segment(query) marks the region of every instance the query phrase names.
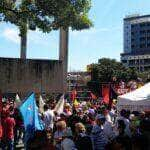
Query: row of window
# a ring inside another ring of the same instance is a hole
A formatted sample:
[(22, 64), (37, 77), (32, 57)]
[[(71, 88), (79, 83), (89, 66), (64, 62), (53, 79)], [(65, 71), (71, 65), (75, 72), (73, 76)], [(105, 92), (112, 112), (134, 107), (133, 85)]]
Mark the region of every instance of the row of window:
[(148, 23), (135, 24), (133, 24), (132, 23), (131, 28), (134, 28), (138, 26), (143, 27), (150, 27), (150, 22), (146, 22)]
[(131, 47), (132, 49), (136, 47), (137, 49), (137, 47), (142, 48), (150, 48), (150, 43), (146, 44), (140, 44), (139, 46), (131, 45)]
[[(147, 34), (145, 33), (149, 34), (150, 32), (150, 30), (142, 30), (138, 31), (133, 31), (131, 33), (132, 36), (137, 35), (138, 32), (141, 34)], [(127, 34), (128, 34), (128, 33), (127, 32)]]
[[(150, 42), (150, 37), (140, 37), (139, 40), (143, 42), (143, 41), (146, 42), (144, 41)], [(137, 39), (134, 38), (132, 38), (131, 41), (133, 42)], [(127, 39), (127, 41), (128, 41), (128, 40)]]

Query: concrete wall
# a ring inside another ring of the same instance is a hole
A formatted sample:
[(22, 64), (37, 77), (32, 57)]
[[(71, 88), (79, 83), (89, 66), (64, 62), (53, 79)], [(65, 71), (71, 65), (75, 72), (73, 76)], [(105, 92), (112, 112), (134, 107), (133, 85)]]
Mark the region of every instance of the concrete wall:
[(63, 92), (63, 78), (62, 74), (63, 68), (62, 61), (56, 60), (37, 60), (25, 59), (27, 60), (12, 58), (0, 58), (0, 88), (4, 94), (4, 92), (16, 92), (25, 94), (31, 91), (38, 92), (36, 93), (41, 92), (50, 93), (54, 92), (58, 93), (59, 92)]

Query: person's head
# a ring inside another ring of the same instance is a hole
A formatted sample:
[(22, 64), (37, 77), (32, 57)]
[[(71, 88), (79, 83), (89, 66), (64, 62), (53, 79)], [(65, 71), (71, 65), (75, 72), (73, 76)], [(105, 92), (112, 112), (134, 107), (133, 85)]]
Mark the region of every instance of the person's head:
[(58, 130), (62, 131), (66, 129), (66, 122), (64, 121), (58, 121), (56, 124), (57, 130)]
[(78, 133), (82, 133), (86, 132), (85, 126), (81, 123), (76, 123), (75, 126), (75, 130), (78, 135)]
[(44, 107), (44, 111), (47, 111), (49, 108), (47, 104), (45, 104)]
[(61, 113), (60, 116), (61, 120), (66, 120), (66, 118), (67, 118), (65, 113)]
[(96, 117), (96, 124), (99, 126), (103, 125), (105, 123), (106, 119), (104, 115), (100, 114), (99, 113)]
[(125, 117), (126, 113), (126, 110), (124, 109), (122, 109), (120, 113), (121, 116), (124, 117)]
[(145, 112), (143, 110), (140, 114), (140, 118), (142, 119), (145, 118)]

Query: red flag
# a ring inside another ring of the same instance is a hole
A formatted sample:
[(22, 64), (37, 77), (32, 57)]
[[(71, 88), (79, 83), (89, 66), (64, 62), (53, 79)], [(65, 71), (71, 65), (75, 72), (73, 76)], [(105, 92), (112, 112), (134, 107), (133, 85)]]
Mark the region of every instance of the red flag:
[(76, 89), (74, 89), (71, 94), (71, 100), (74, 101), (75, 100), (77, 96), (77, 92)]
[(95, 100), (97, 99), (96, 95), (95, 95), (91, 92), (90, 94), (92, 99)]
[(103, 101), (105, 104), (109, 104), (110, 96), (110, 86), (108, 85), (103, 85), (102, 88), (102, 93)]

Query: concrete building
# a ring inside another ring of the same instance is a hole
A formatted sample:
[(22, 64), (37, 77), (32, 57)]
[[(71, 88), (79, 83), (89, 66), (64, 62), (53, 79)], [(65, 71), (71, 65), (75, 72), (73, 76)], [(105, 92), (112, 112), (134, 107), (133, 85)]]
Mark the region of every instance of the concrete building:
[(131, 15), (133, 16), (128, 16), (125, 18), (124, 19), (124, 51), (121, 55), (121, 60), (124, 65), (128, 67), (135, 68), (136, 68), (140, 71), (145, 71), (150, 70), (150, 15), (146, 15), (142, 16), (138, 15)]
[(68, 30), (66, 30), (60, 29), (60, 41), (59, 60), (52, 60), (26, 59), (25, 57), (18, 59), (20, 58), (0, 58), (0, 90), (4, 93), (17, 93), (23, 97), (28, 93), (30, 92), (41, 93), (63, 93), (67, 92), (67, 78), (68, 58)]

